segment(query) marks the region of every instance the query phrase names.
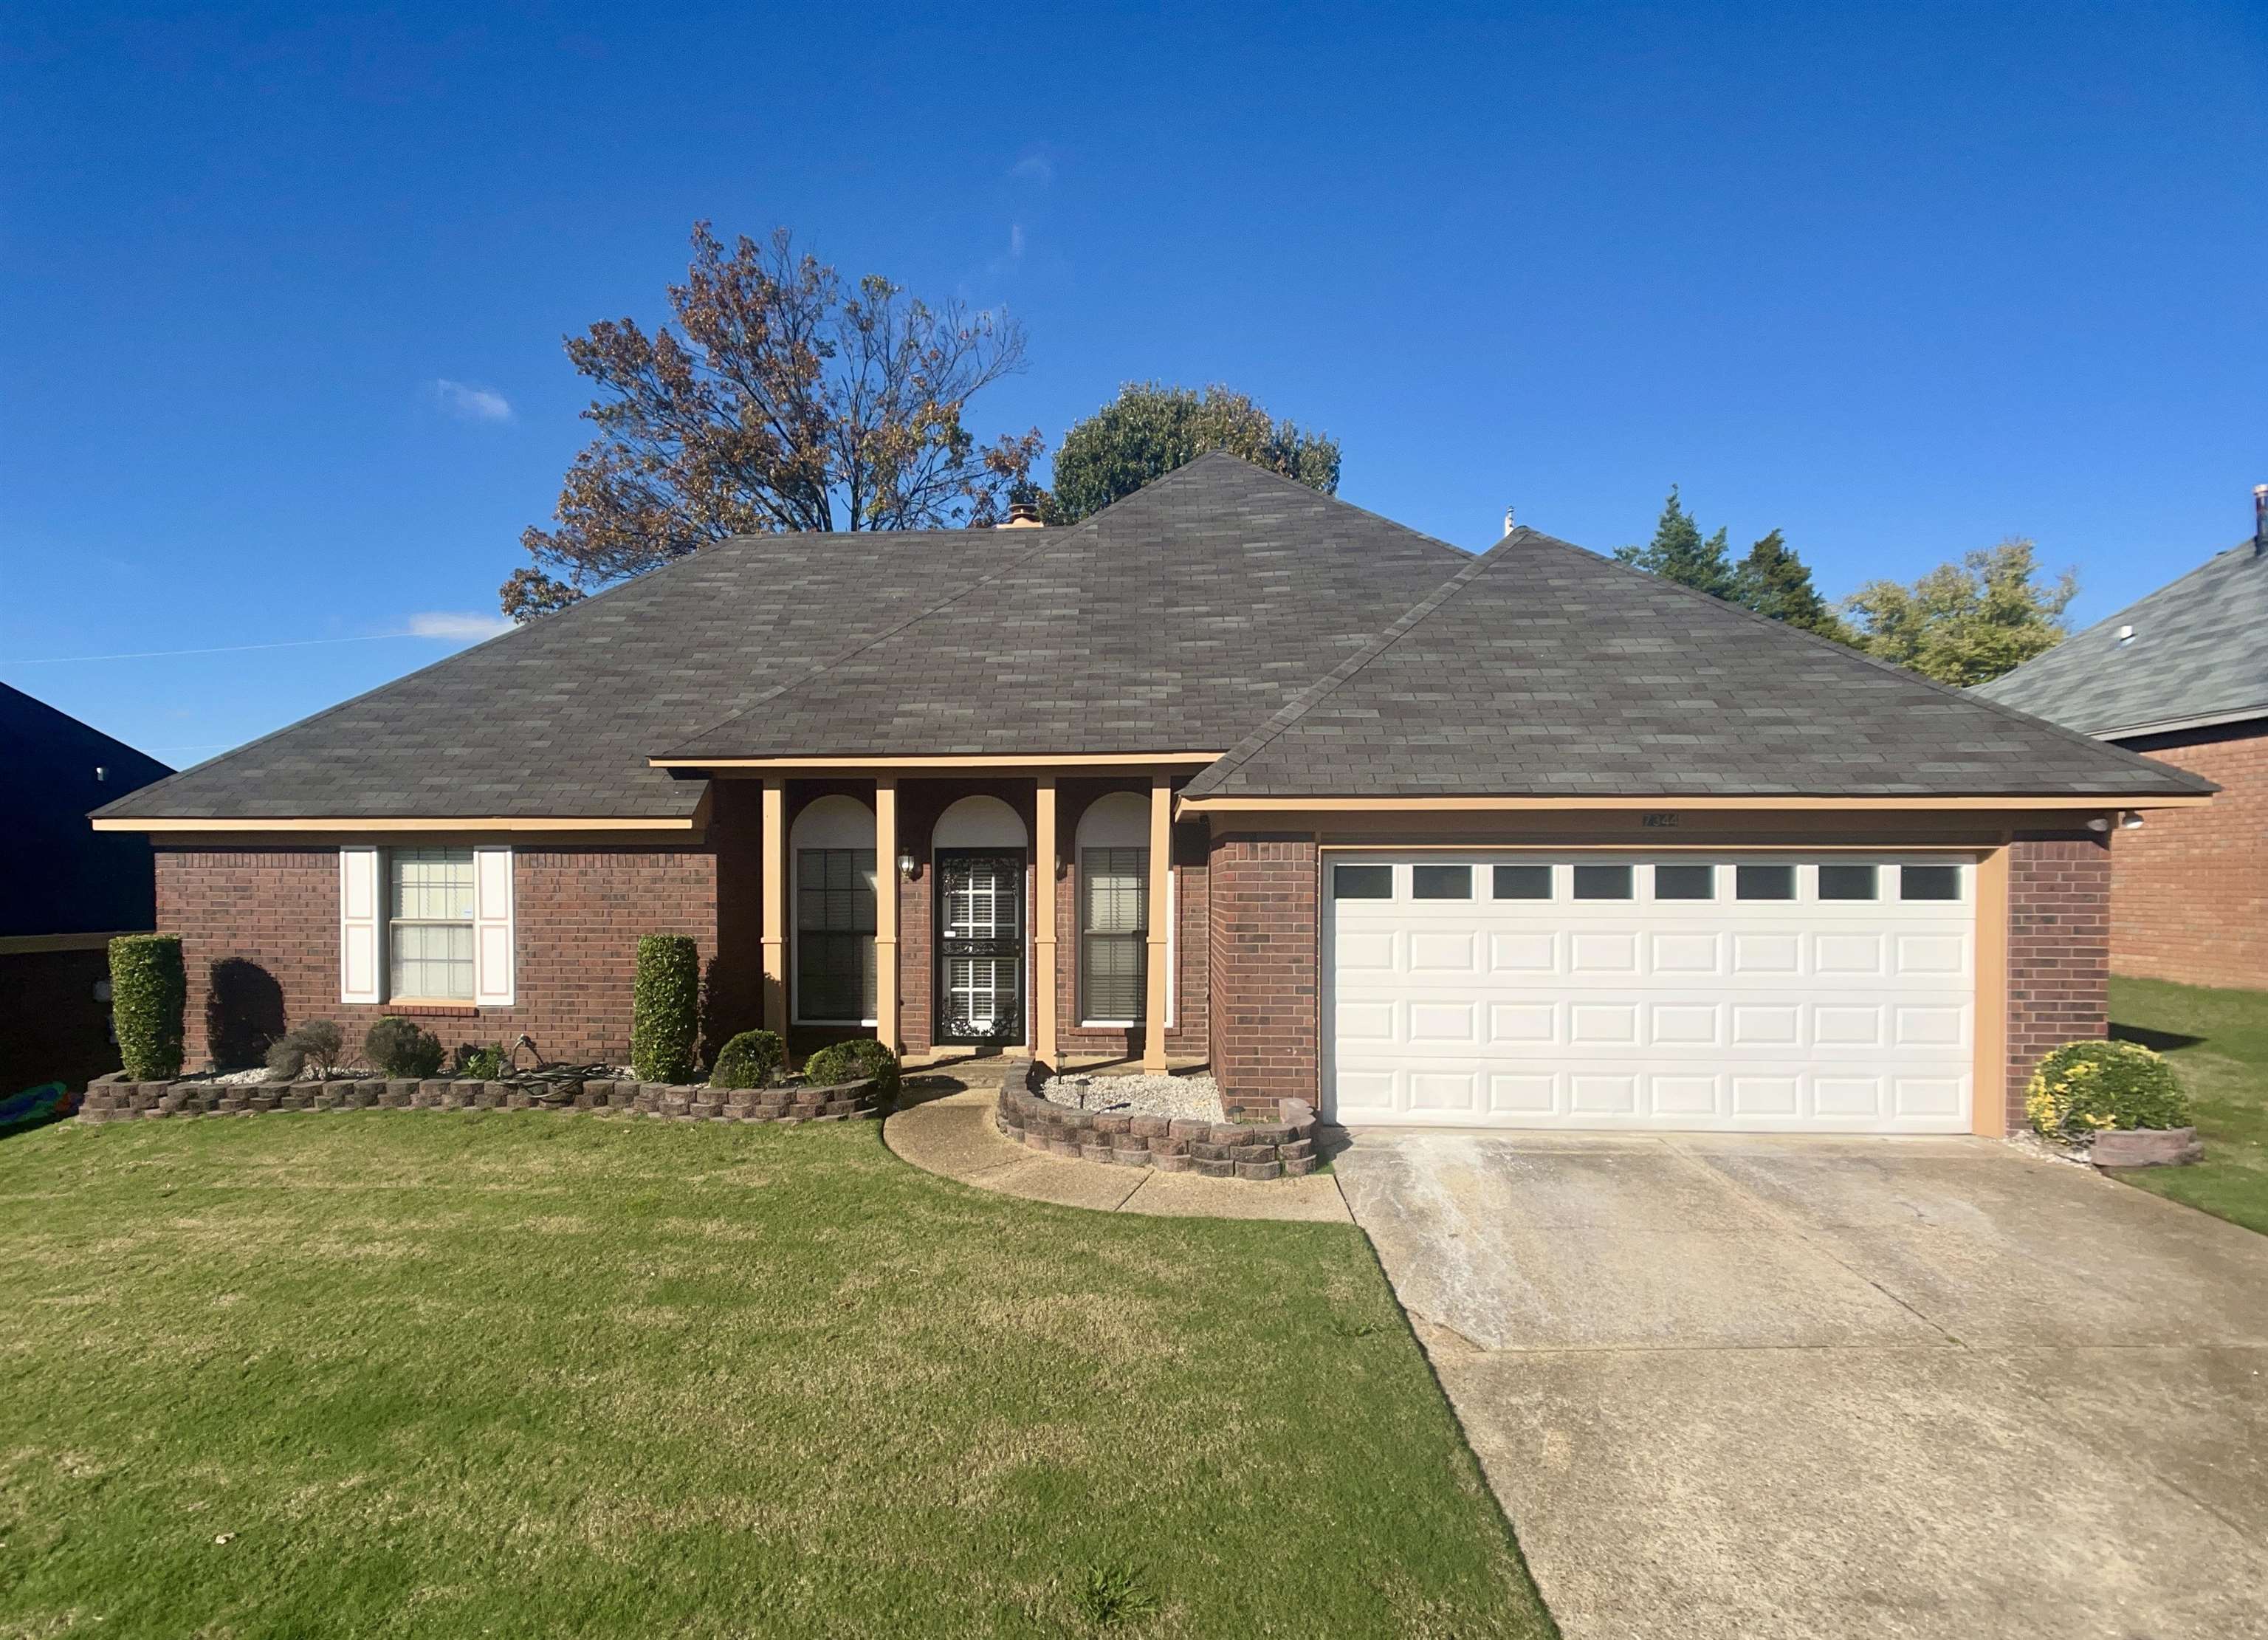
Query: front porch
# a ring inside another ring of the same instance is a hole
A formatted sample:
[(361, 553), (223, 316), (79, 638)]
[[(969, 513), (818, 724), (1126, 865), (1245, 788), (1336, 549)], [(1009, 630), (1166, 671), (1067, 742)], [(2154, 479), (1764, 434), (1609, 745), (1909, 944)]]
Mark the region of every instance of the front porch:
[(1174, 821), (1174, 788), (1201, 765), (1194, 755), (1179, 759), (1116, 759), (1051, 768), (968, 767), (953, 761), (895, 767), (703, 767), (673, 772), (711, 779), (710, 840), (718, 858), (718, 976), (712, 1016), (762, 1023), (799, 1056), (845, 1037), (872, 1036), (892, 1045), (912, 1070), (977, 1064), (989, 1058), (1037, 1058), (1054, 1066), (1167, 1071), (1208, 1063), (1206, 824)]

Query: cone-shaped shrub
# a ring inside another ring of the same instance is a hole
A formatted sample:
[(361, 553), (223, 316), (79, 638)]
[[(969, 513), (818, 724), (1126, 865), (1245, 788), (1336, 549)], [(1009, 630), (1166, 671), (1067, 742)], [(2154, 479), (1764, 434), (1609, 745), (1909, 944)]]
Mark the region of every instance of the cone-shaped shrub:
[(650, 935), (640, 939), (637, 950), (631, 1045), (631, 1068), (641, 1081), (670, 1083), (689, 1082), (696, 1071), (694, 1050), (697, 1031), (699, 973), (697, 948), (693, 938)]
[(124, 1068), (132, 1081), (157, 1081), (178, 1076), (183, 1064), (186, 975), (180, 938), (165, 935), (122, 935), (109, 942), (109, 959), (113, 1014)]

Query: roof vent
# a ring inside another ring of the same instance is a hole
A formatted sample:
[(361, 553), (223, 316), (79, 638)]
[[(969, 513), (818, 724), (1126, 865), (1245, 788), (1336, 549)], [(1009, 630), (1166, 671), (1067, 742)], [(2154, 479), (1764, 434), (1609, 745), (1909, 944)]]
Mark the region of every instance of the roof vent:
[(1029, 500), (1015, 500), (1011, 502), (1008, 520), (995, 527), (1001, 528), (1043, 528), (1038, 503)]
[(1506, 507), (1504, 517), (1504, 536), (1507, 537), (1514, 531), (1514, 509), (1511, 506)]
[(2268, 483), (2254, 486), (2255, 521), (2254, 550), (2256, 556), (2268, 556)]
[(2117, 644), (2123, 646), (2131, 642), (2135, 635), (2135, 628), (2131, 624), (2124, 624), (2117, 630), (2116, 638)]

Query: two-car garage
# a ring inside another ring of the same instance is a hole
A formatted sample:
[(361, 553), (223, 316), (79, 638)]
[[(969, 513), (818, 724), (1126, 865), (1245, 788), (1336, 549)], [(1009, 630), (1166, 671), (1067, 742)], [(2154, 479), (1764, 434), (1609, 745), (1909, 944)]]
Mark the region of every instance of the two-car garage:
[(1962, 1134), (1970, 1130), (1976, 1023), (1975, 861), (1961, 854), (1439, 850), (1327, 853), (1322, 887), (1324, 1115), (1347, 1125)]

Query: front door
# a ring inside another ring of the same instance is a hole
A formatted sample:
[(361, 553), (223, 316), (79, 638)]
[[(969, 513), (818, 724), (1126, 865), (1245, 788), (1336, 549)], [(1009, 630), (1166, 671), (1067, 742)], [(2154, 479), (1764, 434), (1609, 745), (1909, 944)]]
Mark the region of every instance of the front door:
[(936, 920), (939, 1027), (933, 1037), (939, 1044), (1018, 1045), (1025, 1042), (1024, 999), (1025, 978), (1024, 919), (1026, 856), (1022, 850), (939, 850), (936, 859), (938, 906)]

